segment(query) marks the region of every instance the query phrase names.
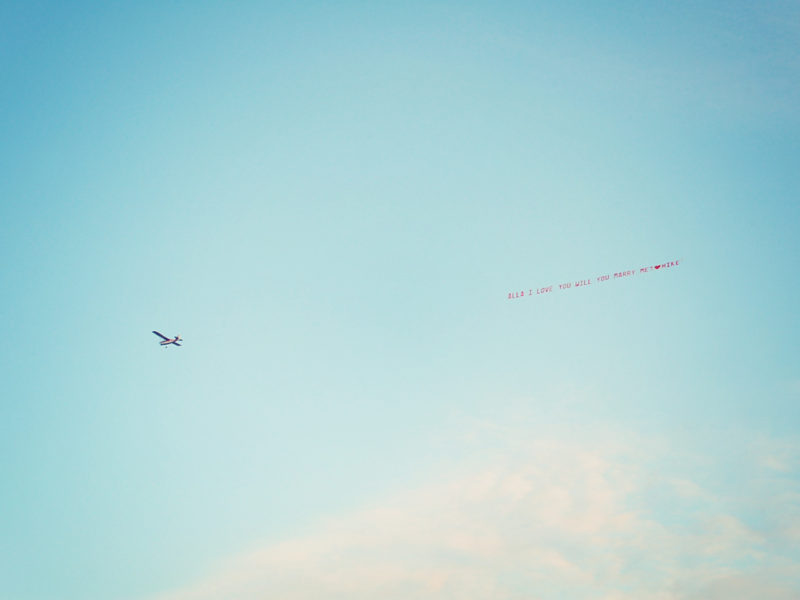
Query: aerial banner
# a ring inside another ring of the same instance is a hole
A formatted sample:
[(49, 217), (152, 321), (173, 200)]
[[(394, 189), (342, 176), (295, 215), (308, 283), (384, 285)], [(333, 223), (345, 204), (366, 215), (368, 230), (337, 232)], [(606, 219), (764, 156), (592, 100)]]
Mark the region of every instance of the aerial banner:
[(680, 265), (682, 259), (680, 259), (653, 265), (649, 265), (637, 268), (622, 270), (615, 272), (592, 277), (566, 281), (566, 282), (555, 284), (518, 291), (508, 293), (508, 299), (516, 299), (528, 296), (533, 296), (568, 290), (591, 285), (602, 285), (613, 280), (628, 278), (648, 273), (666, 270)]

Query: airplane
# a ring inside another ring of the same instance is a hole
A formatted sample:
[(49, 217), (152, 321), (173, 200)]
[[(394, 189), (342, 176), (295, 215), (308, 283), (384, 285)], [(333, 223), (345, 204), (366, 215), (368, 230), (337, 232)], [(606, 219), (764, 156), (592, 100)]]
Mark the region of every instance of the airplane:
[(165, 336), (157, 331), (153, 331), (154, 334), (160, 337), (163, 341), (159, 344), (165, 347), (171, 344), (177, 346), (182, 346), (177, 342), (182, 340), (181, 336), (177, 335), (173, 338), (169, 338)]

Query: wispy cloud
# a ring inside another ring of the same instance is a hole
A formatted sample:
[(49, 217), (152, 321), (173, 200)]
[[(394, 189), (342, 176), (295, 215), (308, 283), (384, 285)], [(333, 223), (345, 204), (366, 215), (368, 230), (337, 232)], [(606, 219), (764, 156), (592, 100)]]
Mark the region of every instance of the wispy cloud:
[[(798, 485), (791, 476), (773, 482), (768, 489), (748, 488), (737, 493), (751, 497), (745, 505), (722, 489), (712, 489), (688, 477), (661, 473), (660, 465), (669, 449), (662, 443), (611, 430), (533, 434), (522, 427), (505, 427), (489, 424), (475, 428), (462, 438), (468, 460), (444, 470), (437, 479), (351, 513), (328, 518), (309, 535), (274, 543), (230, 560), (208, 579), (156, 597), (160, 600), (246, 600), (275, 597), (291, 600), (329, 599), (538, 598), (628, 600), (687, 600), (695, 598), (796, 598), (800, 592), (800, 539), (790, 530), (797, 514)], [(783, 531), (752, 516), (743, 508), (777, 493), (769, 502)], [(754, 477), (772, 471), (757, 457), (753, 461)], [(651, 501), (654, 488), (661, 497), (657, 505)]]

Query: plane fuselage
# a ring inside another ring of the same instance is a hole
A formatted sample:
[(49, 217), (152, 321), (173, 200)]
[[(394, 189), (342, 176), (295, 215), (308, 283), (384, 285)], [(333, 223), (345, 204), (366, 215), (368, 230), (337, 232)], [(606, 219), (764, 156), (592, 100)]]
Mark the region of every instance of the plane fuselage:
[(174, 338), (170, 338), (164, 335), (159, 332), (154, 330), (152, 333), (156, 335), (162, 339), (162, 341), (158, 343), (163, 346), (171, 345), (182, 346), (178, 342), (182, 340), (181, 336), (177, 334)]

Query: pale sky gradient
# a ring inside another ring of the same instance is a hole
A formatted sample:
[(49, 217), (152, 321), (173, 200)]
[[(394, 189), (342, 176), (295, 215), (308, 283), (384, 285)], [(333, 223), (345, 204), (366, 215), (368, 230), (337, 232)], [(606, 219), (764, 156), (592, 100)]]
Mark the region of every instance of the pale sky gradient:
[[(0, 596), (16, 600), (247, 600), (265, 598), (520, 598), (597, 599), (794, 598), (800, 595), (800, 369), (797, 266), (800, 255), (800, 4), (794, 1), (754, 2), (579, 2), (103, 3), (6, 2), (0, 8), (0, 315), (5, 333), (0, 344)], [(536, 297), (507, 300), (508, 293), (678, 260), (678, 267)], [(183, 348), (160, 348), (152, 330), (185, 337)]]

